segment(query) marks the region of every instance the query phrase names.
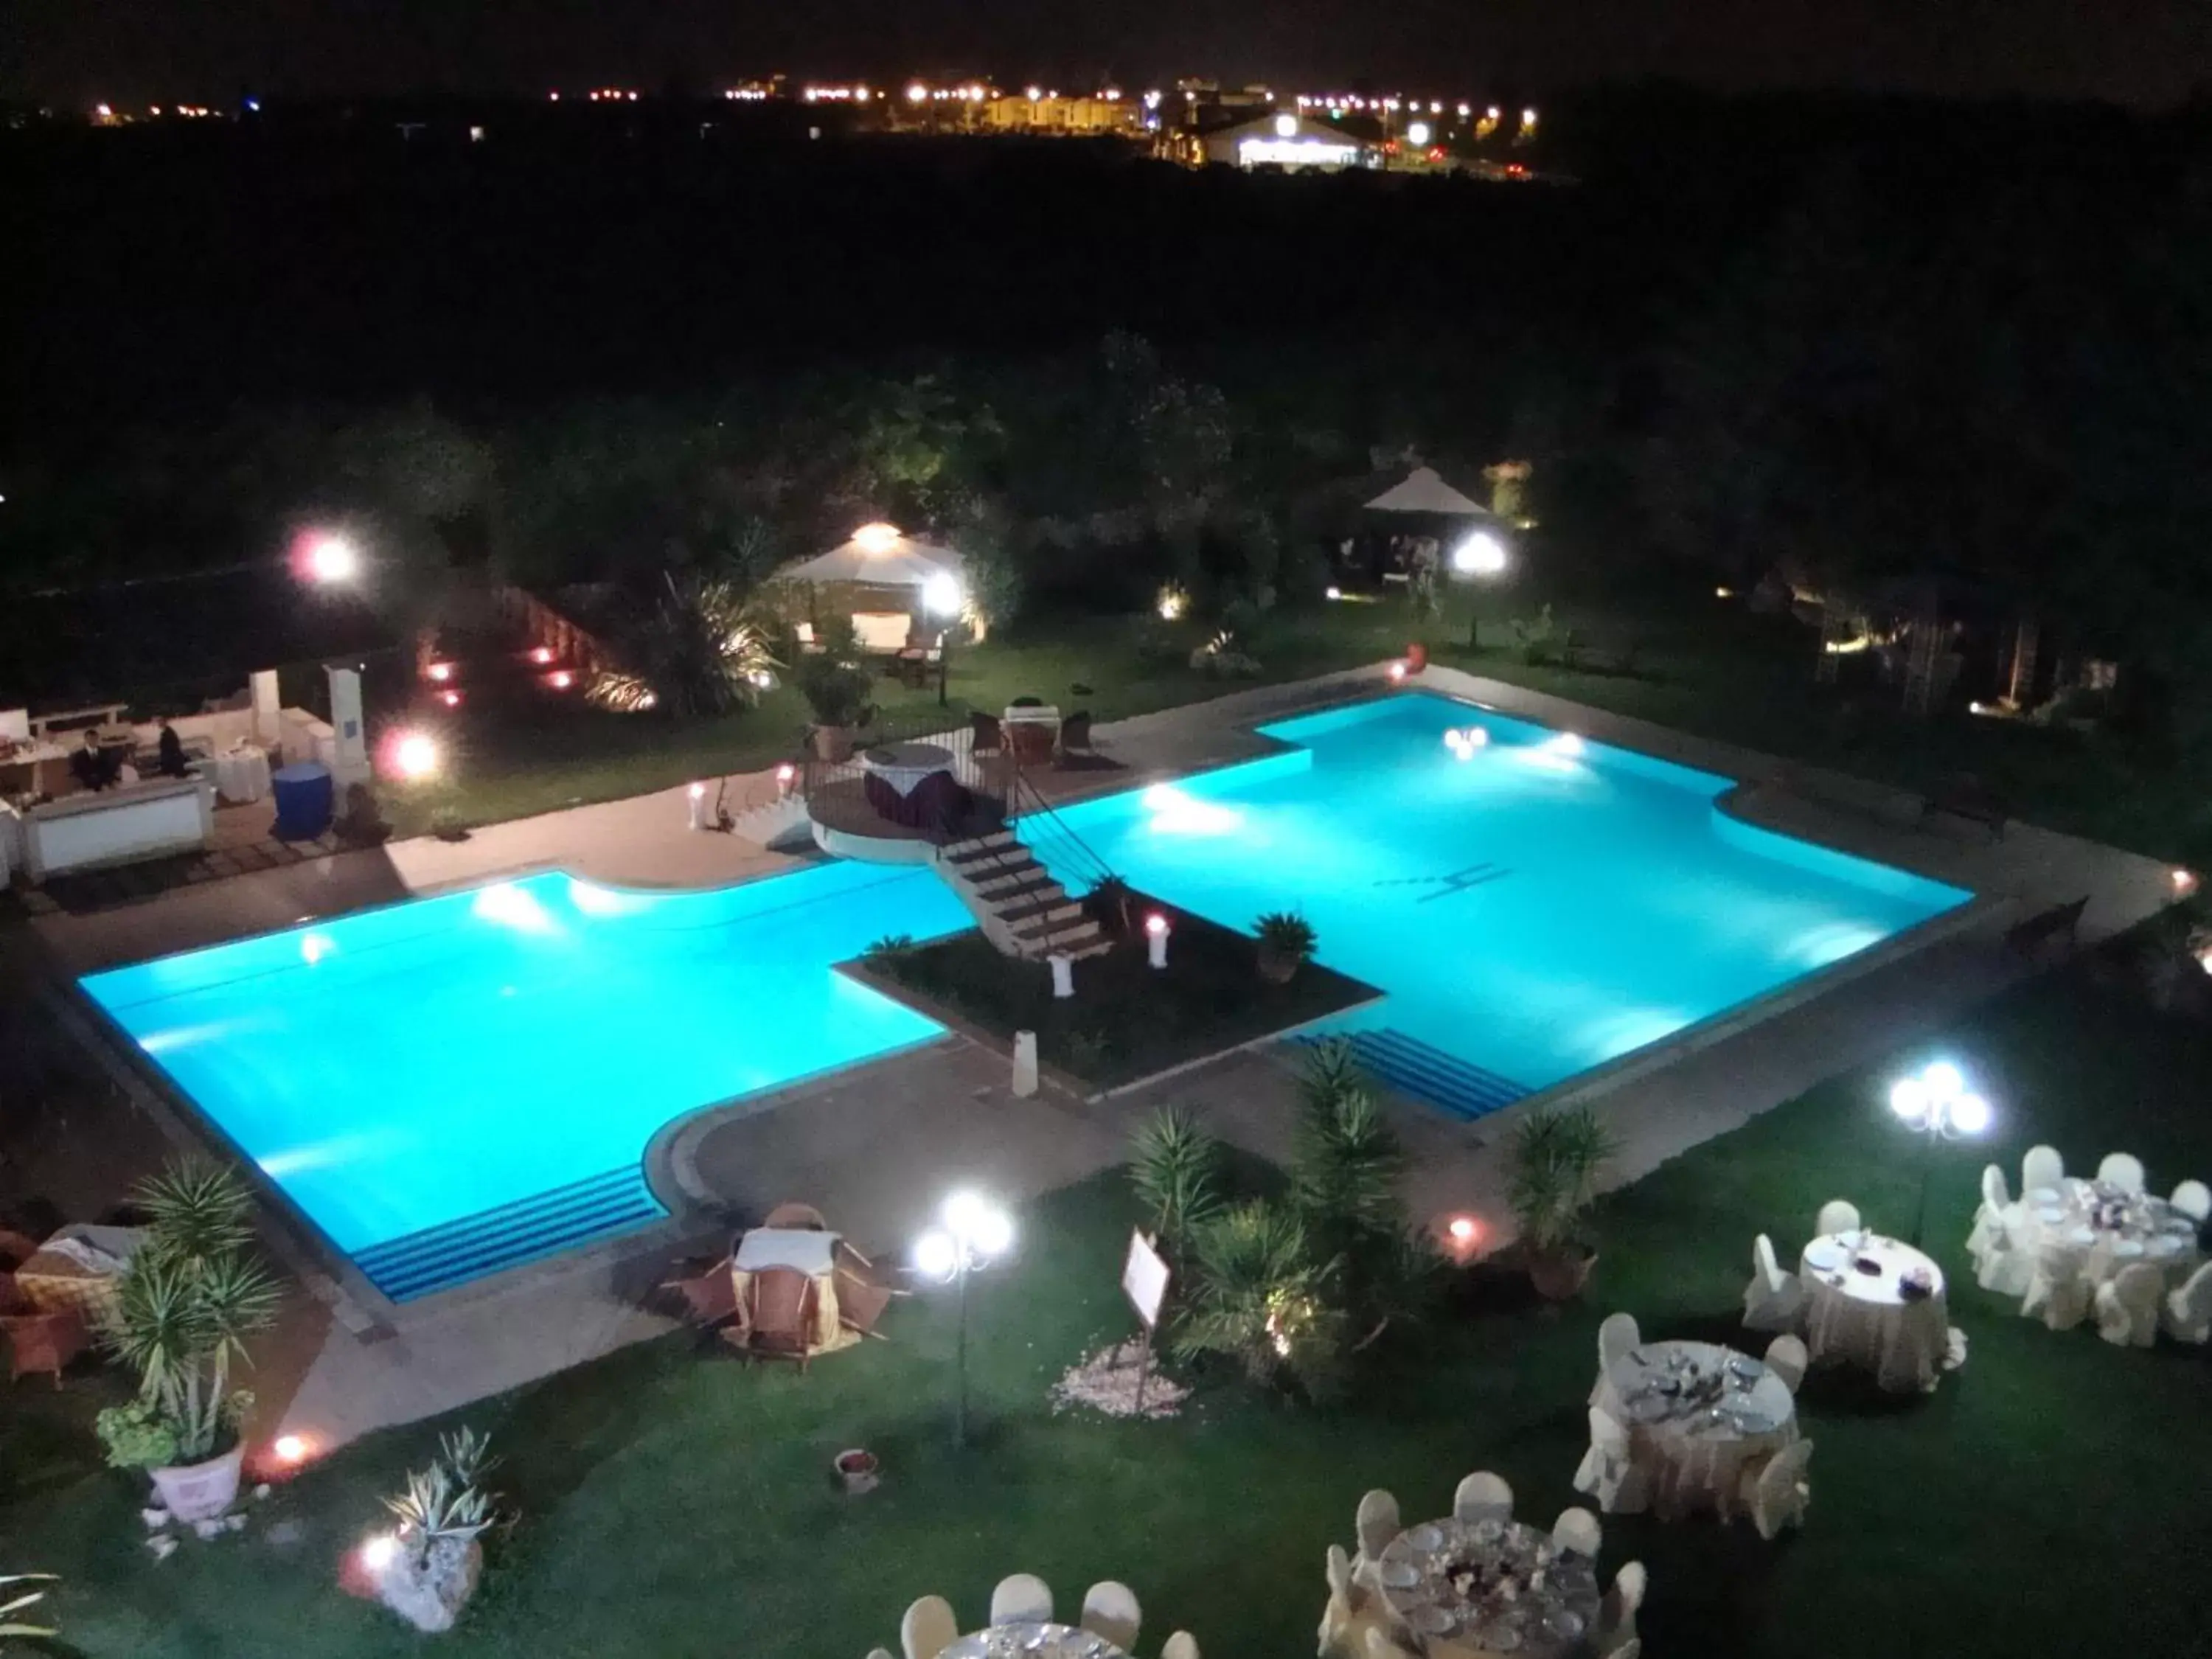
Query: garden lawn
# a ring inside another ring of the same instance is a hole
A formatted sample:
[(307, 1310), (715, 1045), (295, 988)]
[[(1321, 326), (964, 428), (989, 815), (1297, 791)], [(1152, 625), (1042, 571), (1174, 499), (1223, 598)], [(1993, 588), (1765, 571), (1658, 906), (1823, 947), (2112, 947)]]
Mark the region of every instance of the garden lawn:
[[(1492, 1292), (1380, 1355), (1381, 1375), (1350, 1407), (1300, 1410), (1209, 1379), (1180, 1421), (1139, 1427), (1049, 1413), (1044, 1389), (1091, 1346), (1129, 1328), (1115, 1283), (1131, 1213), (1117, 1177), (1066, 1191), (1024, 1214), (1019, 1257), (975, 1285), (973, 1367), (979, 1443), (963, 1455), (947, 1444), (952, 1328), (942, 1298), (895, 1307), (881, 1342), (793, 1370), (747, 1369), (681, 1336), (623, 1352), (463, 1414), (492, 1433), (520, 1525), (494, 1544), (485, 1592), (438, 1653), (468, 1659), (850, 1659), (896, 1639), (905, 1604), (934, 1590), (977, 1623), (999, 1576), (1040, 1572), (1068, 1609), (1094, 1578), (1120, 1577), (1143, 1598), (1147, 1656), (1174, 1626), (1193, 1629), (1211, 1659), (1299, 1659), (1313, 1651), (1327, 1544), (1350, 1541), (1355, 1502), (1370, 1485), (1393, 1488), (1410, 1519), (1444, 1512), (1461, 1474), (1489, 1467), (1512, 1481), (1522, 1516), (1546, 1522), (1571, 1501), (1600, 1316), (1624, 1306), (1652, 1334), (1731, 1336), (1756, 1230), (1794, 1258), (1823, 1199), (1848, 1194), (1881, 1227), (1910, 1224), (1917, 1148), (1878, 1103), (1887, 1068), (1834, 1083), (1671, 1164), (1604, 1206), (1601, 1257), (1589, 1300), (1555, 1314)], [(1769, 1547), (1746, 1525), (1609, 1520), (1602, 1566), (1647, 1562), (1646, 1651), (1782, 1659), (2201, 1652), (2202, 1472), (2212, 1457), (2207, 1354), (2169, 1346), (2135, 1352), (2028, 1323), (1972, 1285), (1962, 1254), (1983, 1149), (1945, 1151), (1929, 1213), (1972, 1358), (1930, 1398), (1884, 1399), (1844, 1374), (1815, 1373), (1800, 1401), (1814, 1454), (1808, 1528)], [(376, 1498), (430, 1448), (430, 1428), (389, 1432), (342, 1453), (254, 1510), (250, 1532), (154, 1564), (140, 1541), (138, 1480), (99, 1468), (86, 1425), (100, 1388), (82, 1380), (57, 1397), (40, 1382), (15, 1389), (0, 1438), (0, 1566), (63, 1574), (50, 1605), (77, 1650), (101, 1659), (357, 1659), (428, 1651), (411, 1632), (331, 1587), (335, 1557), (380, 1519)], [(2002, 1115), (1988, 1153), (2012, 1172), (2030, 1141), (2047, 1139), (2079, 1170), (2117, 1146), (2142, 1155), (2158, 1187), (2212, 1170), (2212, 1128), (2201, 1100), (2212, 1043), (2069, 980), (2030, 988), (1954, 1032), (1946, 1048), (1983, 1081)], [(857, 1500), (830, 1490), (830, 1456), (855, 1444), (882, 1455), (885, 1486)]]

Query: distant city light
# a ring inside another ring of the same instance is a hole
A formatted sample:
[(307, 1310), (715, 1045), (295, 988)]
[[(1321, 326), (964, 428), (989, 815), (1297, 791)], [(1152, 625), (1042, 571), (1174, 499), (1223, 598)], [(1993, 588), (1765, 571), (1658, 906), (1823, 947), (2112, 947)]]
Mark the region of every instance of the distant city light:
[(96, 116), (103, 120), (112, 118), (112, 113), (111, 106), (105, 102), (96, 105), (95, 112)]
[(1486, 112), (1486, 118), (1493, 122), (1499, 120), (1501, 117), (1501, 111), (1498, 106), (1489, 106)]
[(1025, 97), (1033, 103), (1041, 100), (1044, 95), (1042, 90), (1038, 86), (1031, 85), (1025, 89)]
[(1273, 129), (1278, 137), (1286, 139), (1295, 137), (1298, 131), (1298, 120), (1294, 115), (1284, 114), (1276, 117), (1273, 123)]
[(1431, 136), (1431, 129), (1427, 123), (1417, 121), (1409, 125), (1407, 130), (1407, 137), (1409, 143), (1416, 147), (1424, 147), (1428, 144)]
[(910, 103), (920, 104), (927, 100), (929, 96), (929, 89), (924, 85), (919, 82), (908, 84), (906, 89), (906, 97)]

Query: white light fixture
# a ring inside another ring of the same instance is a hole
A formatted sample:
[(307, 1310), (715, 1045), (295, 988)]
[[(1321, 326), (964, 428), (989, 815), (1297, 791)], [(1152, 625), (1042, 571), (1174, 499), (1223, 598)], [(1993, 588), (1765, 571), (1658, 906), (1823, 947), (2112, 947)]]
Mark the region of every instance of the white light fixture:
[(949, 572), (941, 572), (929, 577), (922, 586), (922, 599), (926, 610), (937, 616), (950, 616), (957, 614), (962, 607), (963, 595), (960, 582)]
[(1430, 143), (1431, 133), (1428, 123), (1417, 121), (1410, 124), (1407, 129), (1407, 142), (1417, 148), (1425, 147)]
[(359, 574), (360, 560), (357, 550), (344, 537), (326, 533), (314, 537), (307, 551), (307, 571), (311, 579), (319, 584), (328, 585), (349, 581)]
[(1292, 114), (1281, 114), (1274, 118), (1273, 131), (1278, 137), (1287, 139), (1296, 137), (1298, 131), (1297, 118)]
[(392, 750), (394, 764), (402, 777), (410, 781), (419, 781), (433, 775), (438, 770), (440, 761), (438, 747), (434, 738), (425, 733), (411, 732), (402, 734), (394, 744)]
[(1340, 588), (1332, 585), (1325, 589), (1325, 597), (1328, 601), (1340, 601), (1343, 596)]
[(1507, 549), (1501, 539), (1486, 531), (1476, 531), (1469, 533), (1455, 549), (1452, 555), (1453, 569), (1462, 574), (1481, 576), (1493, 576), (1502, 573), (1509, 563)]
[(1978, 1136), (1989, 1128), (1995, 1114), (1984, 1097), (1970, 1090), (1961, 1069), (1948, 1060), (1936, 1060), (1893, 1084), (1888, 1098), (1891, 1109), (1905, 1124), (1925, 1135), (1916, 1216), (1910, 1242), (1917, 1248), (1924, 1226), (1928, 1181), (1937, 1143)]
[(1149, 965), (1154, 969), (1164, 969), (1167, 965), (1167, 951), (1170, 929), (1166, 916), (1155, 911), (1147, 916), (1145, 925), (1145, 931), (1147, 937)]
[(894, 550), (902, 540), (901, 533), (896, 526), (887, 522), (875, 521), (861, 526), (853, 533), (852, 541), (865, 555), (880, 555)]
[(372, 1574), (380, 1576), (397, 1558), (399, 1546), (397, 1538), (390, 1533), (374, 1534), (363, 1543), (360, 1553), (362, 1563)]
[(940, 1225), (925, 1231), (913, 1244), (909, 1261), (917, 1274), (927, 1279), (958, 1286), (956, 1360), (957, 1382), (954, 1438), (957, 1446), (965, 1443), (968, 1280), (972, 1273), (986, 1267), (1012, 1248), (1014, 1234), (1012, 1219), (1003, 1208), (979, 1194), (963, 1190), (948, 1197), (940, 1209)]

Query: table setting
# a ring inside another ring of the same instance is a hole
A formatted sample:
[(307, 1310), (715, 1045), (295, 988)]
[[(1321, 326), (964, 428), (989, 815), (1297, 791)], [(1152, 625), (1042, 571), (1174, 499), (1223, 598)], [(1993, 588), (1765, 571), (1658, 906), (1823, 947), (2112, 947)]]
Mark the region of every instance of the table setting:
[(1103, 1637), (1086, 1630), (1052, 1622), (1019, 1621), (992, 1626), (957, 1638), (940, 1653), (939, 1659), (1127, 1659), (1125, 1650)]
[(1797, 1438), (1795, 1399), (1789, 1386), (1761, 1360), (1717, 1344), (1674, 1340), (1639, 1343), (1607, 1369), (1590, 1400), (1629, 1431), (1632, 1455), (1647, 1473), (1656, 1508), (1668, 1516), (1704, 1507), (1730, 1514), (1743, 1469)]
[(212, 774), (217, 793), (227, 802), (245, 804), (260, 801), (270, 793), (271, 776), (270, 763), (265, 751), (255, 745), (241, 742), (217, 752), (212, 758)]
[(1940, 1267), (1923, 1251), (1861, 1226), (1818, 1237), (1807, 1244), (1800, 1262), (1801, 1281), (1806, 1291), (1806, 1340), (1812, 1362), (1852, 1364), (1874, 1374), (1884, 1391), (1932, 1390), (1952, 1352), (1945, 1282)]
[(1374, 1582), (1395, 1620), (1413, 1633), (1430, 1659), (1451, 1659), (1461, 1654), (1526, 1653), (1540, 1659), (1588, 1651), (1586, 1639), (1599, 1621), (1600, 1595), (1595, 1561), (1559, 1547), (1547, 1532), (1511, 1520), (1445, 1518), (1408, 1527), (1387, 1545), (1372, 1569)]
[(2024, 1196), (2015, 1209), (2017, 1243), (2045, 1272), (2074, 1271), (2092, 1287), (2111, 1280), (2124, 1267), (2142, 1261), (2160, 1268), (2170, 1287), (2179, 1284), (2202, 1261), (2197, 1218), (2163, 1199), (2100, 1182), (2069, 1176), (2055, 1188)]

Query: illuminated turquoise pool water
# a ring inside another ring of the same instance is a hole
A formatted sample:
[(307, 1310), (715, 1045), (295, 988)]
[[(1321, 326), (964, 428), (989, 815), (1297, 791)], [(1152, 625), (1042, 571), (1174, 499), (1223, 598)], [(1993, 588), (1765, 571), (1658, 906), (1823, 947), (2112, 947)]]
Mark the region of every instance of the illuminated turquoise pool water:
[[(940, 1028), (832, 970), (884, 933), (932, 937), (967, 926), (968, 916), (931, 872), (835, 862), (713, 893), (645, 896), (550, 873), (399, 905), (87, 977), (84, 988), (220, 1129), (390, 1296), (419, 1296), (657, 1214), (640, 1169), (652, 1136), (690, 1110), (929, 1040)], [(1319, 932), (1321, 959), (1385, 991), (1384, 1000), (1340, 1022), (1389, 1080), (1446, 1110), (1475, 1115), (1719, 1014), (1966, 902), (1965, 891), (1742, 825), (1713, 806), (1729, 781), (1426, 696), (1405, 696), (1267, 727), (1288, 749), (1249, 764), (1086, 803), (1062, 815), (1085, 842), (1143, 890), (1240, 928), (1265, 909), (1301, 909)], [(1485, 741), (1447, 745), (1444, 733), (1473, 730)]]

